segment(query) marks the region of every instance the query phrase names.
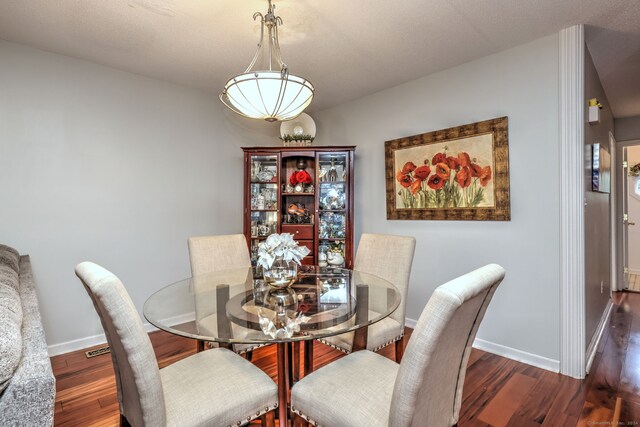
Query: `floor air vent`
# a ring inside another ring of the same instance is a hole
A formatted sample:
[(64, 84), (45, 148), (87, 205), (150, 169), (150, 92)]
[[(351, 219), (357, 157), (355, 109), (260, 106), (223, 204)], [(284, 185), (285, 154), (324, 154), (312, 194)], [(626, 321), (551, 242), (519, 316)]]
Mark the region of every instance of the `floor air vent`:
[(85, 353), (87, 358), (91, 358), (97, 356), (108, 353), (110, 353), (110, 347), (108, 346), (104, 346), (93, 350), (87, 351)]

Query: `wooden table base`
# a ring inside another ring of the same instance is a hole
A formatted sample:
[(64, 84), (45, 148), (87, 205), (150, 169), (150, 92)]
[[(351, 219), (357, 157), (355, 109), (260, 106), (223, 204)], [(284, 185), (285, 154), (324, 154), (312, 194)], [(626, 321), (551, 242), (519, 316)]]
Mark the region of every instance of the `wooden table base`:
[(289, 380), (289, 367), (288, 369), (289, 360), (288, 356), (290, 343), (277, 343), (277, 374), (278, 396), (278, 404), (279, 426), (288, 426), (288, 402)]

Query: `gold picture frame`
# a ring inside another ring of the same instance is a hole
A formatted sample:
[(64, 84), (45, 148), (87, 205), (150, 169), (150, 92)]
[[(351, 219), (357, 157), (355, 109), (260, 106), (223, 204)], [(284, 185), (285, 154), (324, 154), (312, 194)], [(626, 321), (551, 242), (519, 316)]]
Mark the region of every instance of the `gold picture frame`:
[(494, 119), (392, 140), (385, 142), (385, 165), (387, 220), (461, 220), (510, 221), (510, 203), (508, 137), (508, 117)]

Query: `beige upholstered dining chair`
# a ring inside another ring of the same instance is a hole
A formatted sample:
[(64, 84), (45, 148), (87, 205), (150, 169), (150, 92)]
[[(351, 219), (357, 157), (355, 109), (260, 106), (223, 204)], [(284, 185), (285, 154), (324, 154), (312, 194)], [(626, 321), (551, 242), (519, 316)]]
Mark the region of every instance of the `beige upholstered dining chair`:
[[(194, 237), (188, 238), (188, 244), (192, 277), (224, 270), (239, 270), (251, 268), (251, 261), (245, 236), (241, 234), (225, 235)], [(232, 349), (239, 354), (245, 354), (249, 361), (252, 357), (252, 350), (264, 346), (264, 344), (233, 344)], [(232, 334), (235, 338), (252, 335), (255, 331), (230, 323)], [(204, 342), (198, 342), (199, 350), (204, 348)], [(215, 343), (209, 343), (212, 347), (218, 345)], [(208, 322), (215, 321), (209, 317)]]
[(226, 349), (215, 349), (193, 355), (159, 370), (151, 343), (138, 313), (122, 282), (114, 275), (105, 269), (93, 263), (83, 262), (76, 267), (76, 272), (92, 300), (103, 326), (110, 347), (115, 374), (122, 425), (143, 426), (160, 426), (243, 425), (260, 416), (265, 424), (274, 426), (274, 410), (277, 406), (277, 387), (269, 377), (245, 359)]
[(251, 263), (247, 243), (245, 236), (241, 234), (235, 234), (231, 235), (225, 235), (194, 237), (188, 238), (188, 244), (192, 277), (195, 276), (222, 270), (245, 268), (251, 268)]
[[(414, 237), (373, 234), (365, 234), (361, 236), (354, 264), (354, 270), (360, 271), (380, 277), (390, 282), (399, 289), (401, 296), (400, 306), (392, 315), (368, 327), (366, 349), (376, 351), (395, 342), (395, 349), (396, 361), (400, 362), (402, 357), (406, 307), (406, 299), (416, 242)], [(325, 338), (320, 341), (345, 353), (350, 353), (353, 349), (355, 332)], [(373, 306), (369, 311), (375, 311), (377, 307)]]
[(437, 288), (425, 307), (411, 336), (403, 360), (399, 365), (384, 357), (366, 350), (355, 352), (308, 375), (292, 388), (292, 412), (315, 425), (330, 426), (391, 426), (396, 427), (423, 426), (436, 427), (455, 426), (458, 421), (466, 369), (473, 341), (486, 310), (505, 273), (502, 267), (491, 264), (453, 280)]

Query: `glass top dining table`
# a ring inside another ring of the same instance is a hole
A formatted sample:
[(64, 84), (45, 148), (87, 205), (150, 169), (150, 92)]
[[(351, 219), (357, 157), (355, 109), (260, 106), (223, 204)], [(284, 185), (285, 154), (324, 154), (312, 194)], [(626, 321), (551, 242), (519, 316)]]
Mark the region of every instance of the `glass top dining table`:
[(217, 342), (220, 346), (231, 348), (235, 345), (246, 347), (277, 343), (279, 406), (280, 419), (287, 419), (287, 393), (290, 381), (291, 343), (305, 341), (305, 374), (311, 370), (312, 350), (311, 340), (354, 331), (354, 350), (366, 347), (367, 326), (383, 319), (395, 311), (400, 302), (400, 292), (389, 282), (379, 277), (354, 270), (330, 267), (301, 266), (293, 284), (285, 288), (274, 288), (265, 283), (258, 268), (247, 268), (223, 270), (182, 280), (164, 287), (149, 297), (144, 305), (143, 314), (148, 321), (161, 330), (202, 341)]

